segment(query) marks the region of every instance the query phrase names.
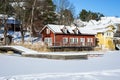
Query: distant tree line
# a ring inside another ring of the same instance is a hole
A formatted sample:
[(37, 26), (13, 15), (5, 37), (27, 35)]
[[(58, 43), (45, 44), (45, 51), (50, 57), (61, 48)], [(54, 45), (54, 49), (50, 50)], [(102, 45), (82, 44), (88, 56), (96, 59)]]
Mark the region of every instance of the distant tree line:
[[(24, 42), (24, 39), (23, 28), (28, 28), (30, 31), (32, 36), (37, 34), (36, 33), (36, 32), (40, 32), (40, 30), (45, 26), (43, 25), (50, 24), (54, 24), (67, 25), (71, 25), (71, 24), (74, 20), (74, 15), (75, 9), (74, 5), (69, 2), (69, 0), (1, 0), (0, 3), (0, 14), (4, 14), (9, 16), (13, 16), (17, 19), (21, 21), (22, 24), (20, 25), (22, 37), (22, 41)], [(88, 21), (92, 19), (97, 20), (101, 19), (99, 18), (103, 16), (104, 16), (104, 15), (100, 13), (90, 12), (92, 11), (87, 11), (84, 9), (80, 12), (79, 17), (80, 19), (84, 21)], [(4, 34), (6, 38), (7, 32), (7, 27), (6, 23), (4, 23), (5, 27), (5, 29)]]
[(101, 17), (104, 17), (104, 15), (98, 12), (87, 11), (84, 9), (83, 8), (79, 15), (79, 18), (83, 21), (95, 20), (99, 21), (97, 20), (100, 20)]

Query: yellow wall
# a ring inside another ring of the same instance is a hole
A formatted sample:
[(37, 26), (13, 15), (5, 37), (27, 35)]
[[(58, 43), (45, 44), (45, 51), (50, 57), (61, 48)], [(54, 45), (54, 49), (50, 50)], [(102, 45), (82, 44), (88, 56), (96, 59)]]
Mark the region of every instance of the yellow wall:
[(103, 33), (97, 33), (96, 38), (97, 36), (99, 43), (98, 41), (98, 46), (102, 48), (102, 49), (105, 48), (112, 50), (116, 49), (115, 48), (115, 46), (113, 42), (113, 36), (106, 36), (107, 32), (109, 32), (113, 33), (113, 31), (111, 30), (109, 30)]

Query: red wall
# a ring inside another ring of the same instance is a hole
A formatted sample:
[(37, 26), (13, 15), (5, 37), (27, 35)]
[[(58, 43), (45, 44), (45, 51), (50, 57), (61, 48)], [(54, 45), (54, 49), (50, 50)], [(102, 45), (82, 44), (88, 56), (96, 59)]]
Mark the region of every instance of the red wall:
[[(63, 41), (63, 37), (67, 37), (68, 39), (68, 40), (73, 37), (74, 38), (78, 38), (78, 45), (80, 42), (80, 38), (85, 38), (85, 42), (87, 42), (87, 38), (93, 38), (93, 44), (91, 45), (95, 46), (95, 41), (96, 43), (95, 38), (95, 36), (93, 35), (85, 35), (84, 33), (84, 35), (70, 34), (55, 34), (51, 31), (50, 30), (50, 34), (46, 34), (46, 32), (47, 26), (41, 33), (42, 35), (42, 39), (44, 42), (44, 38), (47, 37), (52, 37), (52, 40), (53, 46), (56, 45), (61, 45)], [(54, 40), (55, 40), (55, 41), (54, 42)], [(69, 43), (68, 42), (68, 44), (69, 44)]]
[(58, 43), (62, 43), (63, 39), (63, 37), (67, 37), (69, 41), (70, 38), (78, 38), (78, 45), (80, 42), (80, 38), (85, 38), (85, 42), (87, 42), (87, 38), (93, 38), (93, 45), (95, 45), (95, 36), (93, 35), (81, 35), (69, 34), (64, 34), (66, 35), (62, 34), (56, 34), (55, 38), (55, 42)]
[(52, 37), (52, 41), (54, 44), (54, 34), (51, 30), (50, 33), (51, 34), (46, 34), (46, 31), (47, 27), (41, 32), (42, 36), (42, 40), (44, 41), (44, 38), (47, 37)]

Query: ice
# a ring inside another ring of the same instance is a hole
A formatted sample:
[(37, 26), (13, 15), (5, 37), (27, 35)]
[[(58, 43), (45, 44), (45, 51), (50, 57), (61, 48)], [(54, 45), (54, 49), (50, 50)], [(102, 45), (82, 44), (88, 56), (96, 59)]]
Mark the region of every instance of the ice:
[[(49, 59), (33, 58), (28, 58), (20, 56), (14, 56), (10, 55), (0, 54), (0, 80), (119, 80), (120, 78), (120, 62), (119, 64), (120, 56), (120, 51), (106, 51), (104, 56), (92, 58), (90, 58), (87, 60), (53, 60)], [(60, 54), (62, 52), (57, 52), (56, 54)], [(101, 52), (98, 53), (102, 53), (104, 52)], [(52, 54), (51, 52), (50, 54)], [(55, 54), (54, 52), (53, 53)]]

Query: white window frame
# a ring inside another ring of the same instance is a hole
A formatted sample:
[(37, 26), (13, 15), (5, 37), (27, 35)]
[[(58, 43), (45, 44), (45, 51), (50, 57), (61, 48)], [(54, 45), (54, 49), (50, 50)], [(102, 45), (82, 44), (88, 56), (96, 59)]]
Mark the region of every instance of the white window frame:
[(65, 28), (64, 27), (63, 31), (66, 35), (67, 33), (67, 29)]
[(80, 42), (82, 46), (85, 46), (85, 38), (80, 38)]
[(78, 44), (78, 38), (74, 38), (74, 43), (77, 44)]
[(79, 34), (79, 30), (77, 28), (75, 31), (76, 34)]
[(50, 37), (46, 37), (45, 39), (44, 37), (44, 41), (48, 46), (52, 46), (52, 38)]
[(68, 38), (67, 37), (63, 37), (63, 44), (67, 44), (68, 42)]
[(70, 44), (74, 44), (74, 38), (70, 38)]
[(50, 30), (47, 28), (46, 30), (46, 34), (50, 34)]
[(93, 38), (87, 38), (87, 42), (93, 42)]
[(104, 33), (107, 35), (104, 36), (109, 37), (113, 37), (113, 32), (108, 32)]
[(83, 42), (85, 42), (85, 38), (80, 38), (80, 43)]

